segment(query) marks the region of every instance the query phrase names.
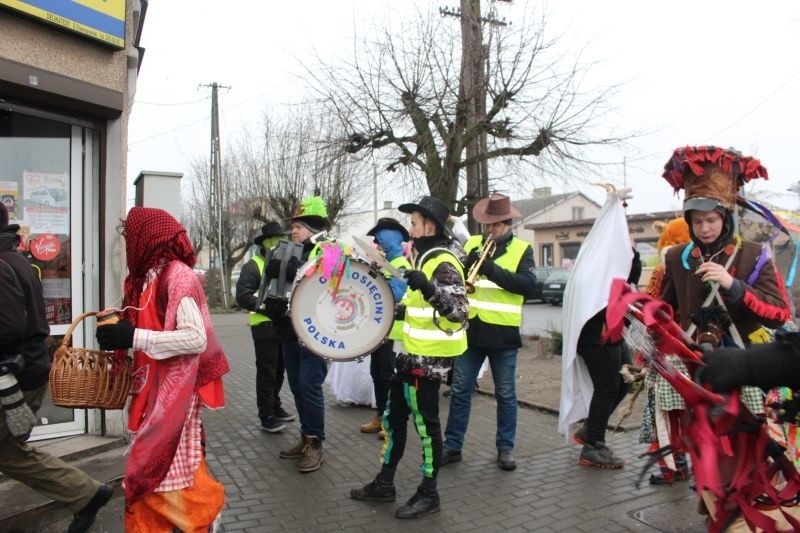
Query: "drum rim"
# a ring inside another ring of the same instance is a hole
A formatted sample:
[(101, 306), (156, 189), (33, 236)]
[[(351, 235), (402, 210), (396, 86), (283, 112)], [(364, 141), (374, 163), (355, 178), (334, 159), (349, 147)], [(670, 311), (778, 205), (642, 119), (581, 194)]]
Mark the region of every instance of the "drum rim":
[(317, 278), (322, 274), (315, 272), (307, 276), (303, 274), (317, 261), (311, 260), (305, 263), (298, 271), (289, 300), (289, 317), (296, 334), (299, 345), (304, 347), (317, 356), (331, 362), (343, 362), (363, 359), (372, 353), (387, 341), (394, 322), (394, 297), (389, 283), (379, 270), (372, 267), (368, 261), (358, 256), (350, 256), (351, 269), (359, 270), (363, 268), (368, 272), (378, 273), (372, 279), (377, 285), (382, 286), (387, 299), (391, 301), (390, 313), (386, 313), (391, 317), (387, 324), (380, 327), (386, 330), (378, 342), (370, 347), (365, 346), (364, 351), (358, 349), (358, 353), (345, 356), (336, 356), (327, 351), (315, 350), (315, 343), (307, 341), (304, 326), (297, 313), (291, 314), (291, 304), (300, 285), (305, 279), (312, 280)]

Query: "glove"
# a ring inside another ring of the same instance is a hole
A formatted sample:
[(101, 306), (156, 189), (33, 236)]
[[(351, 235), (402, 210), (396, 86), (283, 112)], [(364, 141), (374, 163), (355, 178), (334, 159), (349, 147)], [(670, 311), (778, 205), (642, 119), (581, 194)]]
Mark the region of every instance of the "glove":
[(418, 270), (407, 270), (404, 275), (408, 282), (408, 287), (413, 290), (418, 290), (422, 293), (423, 297), (427, 302), (434, 294), (435, 290), (433, 284), (429, 281), (424, 273)]
[(464, 268), (465, 272), (469, 272), (473, 265), (480, 259), (480, 255), (477, 249), (470, 252), (464, 261)]
[(402, 245), (403, 241), (402, 233), (398, 230), (394, 229), (381, 229), (375, 233), (375, 240), (379, 246), (383, 249), (388, 260), (391, 261), (403, 255)]
[(282, 300), (275, 298), (267, 298), (263, 304), (263, 308), (258, 311), (259, 313), (264, 315), (274, 321), (286, 315), (288, 308), (288, 303)]
[[(293, 281), (301, 263), (299, 259), (295, 257), (290, 257), (287, 262), (285, 275), (284, 279), (287, 281)], [(265, 274), (268, 279), (275, 279), (279, 278), (280, 274), (281, 260), (277, 259), (270, 260), (265, 268)]]
[(703, 360), (706, 366), (700, 368), (697, 373), (696, 378), (699, 382), (710, 385), (715, 392), (725, 393), (744, 385), (755, 384), (752, 367), (750, 363), (748, 351), (734, 348), (720, 348), (703, 356)]
[(272, 279), (276, 279), (280, 276), (280, 271), (281, 261), (277, 259), (271, 259), (267, 264), (265, 268), (264, 274), (267, 278)]
[(490, 277), (494, 270), (495, 266), (492, 258), (487, 255), (484, 259), (478, 271), (479, 274), (483, 276)]
[(131, 348), (133, 344), (134, 333), (136, 328), (127, 320), (122, 320), (112, 325), (106, 325), (97, 327), (96, 336), (98, 343), (103, 350), (126, 349)]
[(294, 256), (289, 258), (288, 263), (287, 261), (285, 280), (288, 281), (293, 281), (301, 264), (301, 260)]

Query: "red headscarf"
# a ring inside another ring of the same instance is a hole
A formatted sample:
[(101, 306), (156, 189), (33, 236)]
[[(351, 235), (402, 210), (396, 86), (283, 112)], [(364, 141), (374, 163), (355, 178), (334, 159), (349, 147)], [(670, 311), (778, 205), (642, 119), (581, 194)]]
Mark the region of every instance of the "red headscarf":
[[(171, 260), (178, 260), (190, 267), (194, 266), (196, 258), (185, 228), (171, 215), (162, 209), (142, 207), (132, 207), (124, 223), (128, 272), (124, 285), (123, 307), (136, 307), (148, 272), (155, 267), (168, 264)], [(132, 309), (124, 312), (123, 316), (135, 326), (137, 321), (136, 312)]]

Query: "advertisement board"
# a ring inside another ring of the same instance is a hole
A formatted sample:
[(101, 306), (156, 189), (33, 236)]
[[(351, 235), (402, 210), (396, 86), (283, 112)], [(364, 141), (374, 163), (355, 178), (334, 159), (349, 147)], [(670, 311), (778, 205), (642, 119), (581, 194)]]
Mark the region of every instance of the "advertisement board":
[(121, 49), (125, 47), (125, 0), (0, 0), (0, 5), (84, 36)]

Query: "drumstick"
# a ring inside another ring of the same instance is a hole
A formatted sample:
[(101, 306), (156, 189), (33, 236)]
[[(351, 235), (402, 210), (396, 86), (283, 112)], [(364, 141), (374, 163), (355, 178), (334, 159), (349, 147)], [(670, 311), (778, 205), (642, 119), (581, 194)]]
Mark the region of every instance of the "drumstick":
[(368, 258), (377, 264), (380, 268), (385, 270), (394, 277), (401, 280), (404, 280), (403, 273), (395, 267), (383, 256), (378, 252), (366, 241), (356, 236), (352, 236), (353, 241), (359, 246)]

